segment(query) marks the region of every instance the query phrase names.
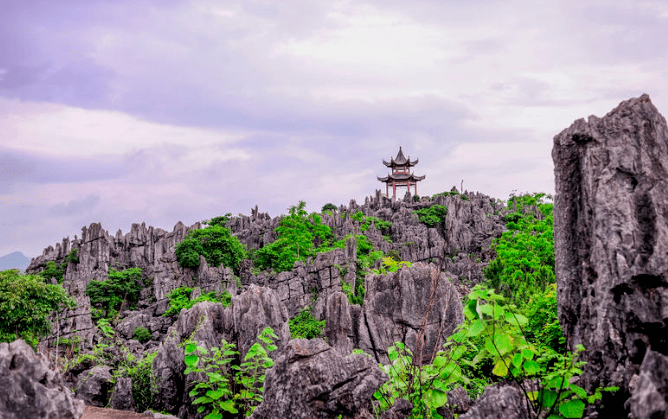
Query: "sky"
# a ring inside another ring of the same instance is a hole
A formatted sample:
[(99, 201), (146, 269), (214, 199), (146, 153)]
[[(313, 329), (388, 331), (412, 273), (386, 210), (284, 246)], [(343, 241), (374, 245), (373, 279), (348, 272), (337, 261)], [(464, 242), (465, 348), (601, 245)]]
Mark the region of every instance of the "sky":
[(525, 1), (375, 0), (365, 1), (303, 0), (176, 1), (172, 0), (0, 0), (0, 256), (18, 250), (33, 258), (66, 236), (80, 235), (82, 227), (98, 221), (113, 234), (141, 222), (170, 231), (179, 220), (188, 225), (225, 213), (248, 214), (253, 206), (276, 217), (303, 199), (309, 211), (318, 211), (326, 203), (347, 204), (352, 198), (360, 202), (385, 186), (375, 179), (388, 173), (381, 160), (396, 156), (400, 145), (406, 155), (420, 160), (413, 173), (427, 176), (418, 186), (419, 196), (446, 191), (454, 186), (504, 200), (513, 192), (553, 192), (552, 138), (578, 118), (604, 115), (624, 100), (647, 93), (660, 112), (668, 112), (668, 2), (660, 1), (572, 0)]

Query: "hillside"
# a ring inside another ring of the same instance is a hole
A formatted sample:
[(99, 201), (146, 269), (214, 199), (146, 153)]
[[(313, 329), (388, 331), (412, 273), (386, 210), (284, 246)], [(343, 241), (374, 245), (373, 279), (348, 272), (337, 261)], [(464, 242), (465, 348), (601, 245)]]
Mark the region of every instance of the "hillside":
[(0, 270), (17, 269), (21, 271), (25, 271), (31, 261), (31, 259), (27, 257), (20, 252), (17, 251), (1, 257), (0, 258)]

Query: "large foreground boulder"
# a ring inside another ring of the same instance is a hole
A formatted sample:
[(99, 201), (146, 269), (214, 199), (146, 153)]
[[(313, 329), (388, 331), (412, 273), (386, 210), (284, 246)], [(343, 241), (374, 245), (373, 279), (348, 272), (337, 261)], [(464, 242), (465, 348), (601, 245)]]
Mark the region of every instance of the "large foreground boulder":
[(74, 398), (69, 390), (64, 384), (60, 374), (50, 370), (35, 354), (28, 344), (22, 340), (18, 340), (11, 343), (0, 343), (0, 398), (0, 416), (4, 419), (41, 418), (78, 419), (83, 415), (84, 403)]
[(284, 418), (304, 419), (331, 418), (361, 418), (369, 412), (372, 396), (379, 387), (387, 380), (387, 376), (369, 356), (362, 354), (355, 354), (344, 356), (321, 339), (296, 339), (289, 342), (283, 353), (276, 361), (275, 365), (267, 371), (264, 389), (264, 400), (251, 417), (255, 419)]
[(646, 95), (623, 102), (603, 118), (579, 119), (555, 137), (552, 155), (555, 164), (556, 194), (554, 207), (556, 274), (558, 289), (559, 319), (571, 351), (578, 344), (585, 345), (587, 363), (582, 383), (590, 390), (598, 386), (618, 385), (621, 391), (604, 403), (616, 417), (622, 417), (623, 403), (632, 395), (626, 406), (640, 417), (667, 417), (668, 386), (666, 382), (665, 367), (668, 361), (668, 125)]
[(498, 384), (486, 388), (484, 393), (470, 408), (464, 415), (459, 416), (460, 419), (531, 419), (535, 417), (532, 413), (531, 407), (519, 388), (513, 385), (508, 385)]

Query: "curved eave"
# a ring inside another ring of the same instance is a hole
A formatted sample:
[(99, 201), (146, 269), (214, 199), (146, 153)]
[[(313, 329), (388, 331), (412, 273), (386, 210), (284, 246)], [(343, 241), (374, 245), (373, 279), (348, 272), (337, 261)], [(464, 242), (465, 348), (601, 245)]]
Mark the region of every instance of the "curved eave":
[(391, 159), (391, 162), (388, 162), (383, 159), (383, 164), (387, 167), (391, 167), (394, 165), (394, 161), (395, 160)]
[(386, 182), (390, 180), (388, 176), (382, 178), (381, 177), (377, 177), (378, 180), (382, 182)]

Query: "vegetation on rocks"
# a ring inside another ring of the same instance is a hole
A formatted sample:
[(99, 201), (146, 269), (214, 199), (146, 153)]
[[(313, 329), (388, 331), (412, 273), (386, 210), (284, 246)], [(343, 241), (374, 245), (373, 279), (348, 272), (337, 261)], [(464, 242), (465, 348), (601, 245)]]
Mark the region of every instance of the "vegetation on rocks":
[(419, 221), (429, 227), (434, 227), (438, 225), (442, 225), (444, 223), (447, 212), (447, 207), (440, 205), (431, 205), (431, 206), (414, 211), (417, 216)]
[(116, 318), (120, 310), (127, 308), (133, 308), (138, 301), (139, 295), (145, 284), (142, 278), (142, 268), (130, 268), (122, 271), (118, 271), (112, 268), (109, 271), (108, 279), (104, 281), (91, 281), (86, 288), (85, 294), (90, 297), (91, 304), (99, 310), (92, 313), (96, 319), (103, 318)]
[(65, 308), (74, 308), (77, 304), (60, 285), (47, 284), (42, 276), (38, 275), (22, 274), (17, 270), (0, 271), (0, 342), (10, 342), (16, 339), (23, 339), (34, 347), (40, 339), (49, 336), (52, 331), (49, 316)]
[(301, 311), (298, 315), (291, 319), (290, 319), (288, 323), (292, 340), (293, 339), (302, 339), (300, 338), (311, 339), (321, 337), (326, 324), (326, 320), (318, 321), (311, 312), (311, 308), (307, 307)]
[(258, 341), (253, 344), (249, 349), (240, 365), (235, 365), (231, 362), (238, 353), (235, 349), (235, 345), (222, 340), (220, 347), (213, 347), (209, 349), (195, 342), (187, 342), (185, 346), (185, 356), (184, 360), (186, 367), (184, 374), (202, 374), (206, 379), (194, 381), (194, 386), (189, 393), (190, 397), (196, 397), (192, 405), (198, 405), (198, 413), (208, 413), (203, 419), (221, 419), (225, 413), (240, 414), (247, 418), (261, 402), (266, 369), (275, 363), (267, 354), (277, 349), (274, 340), (278, 338), (271, 328), (266, 328), (257, 337)]
[(203, 294), (194, 299), (190, 299), (193, 289), (188, 287), (180, 287), (173, 290), (168, 294), (169, 304), (169, 309), (162, 316), (177, 316), (183, 308), (188, 309), (192, 308), (196, 304), (203, 301), (220, 302), (224, 307), (228, 307), (231, 303), (231, 295), (226, 290), (220, 293), (214, 292)]
[(203, 229), (193, 230), (189, 231), (187, 237), (180, 243), (176, 245), (175, 252), (180, 267), (195, 269), (199, 267), (200, 261), (200, 256), (204, 256), (208, 265), (216, 267), (221, 265), (237, 270), (240, 261), (246, 257), (246, 252), (244, 247), (236, 237), (232, 236), (229, 229), (224, 226), (228, 219), (228, 216), (216, 217), (209, 221), (209, 226)]

